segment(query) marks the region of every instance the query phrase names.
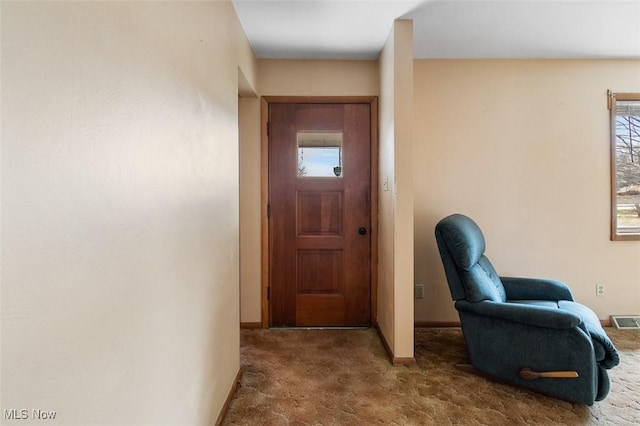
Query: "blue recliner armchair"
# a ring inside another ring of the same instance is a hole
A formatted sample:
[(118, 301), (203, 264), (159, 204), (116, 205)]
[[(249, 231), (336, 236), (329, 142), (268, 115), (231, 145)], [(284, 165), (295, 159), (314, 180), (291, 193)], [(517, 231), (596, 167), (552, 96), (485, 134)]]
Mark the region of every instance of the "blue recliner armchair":
[(455, 214), (440, 220), (435, 229), (435, 235), (453, 300), (459, 315), (472, 366), (480, 372), (501, 381), (565, 400), (590, 405), (605, 398), (610, 388), (607, 370), (619, 364), (618, 352), (606, 334), (597, 317), (588, 307), (574, 302), (570, 289), (562, 282), (543, 279), (499, 277), (485, 254), (485, 242), (482, 232), (475, 222), (464, 215)]

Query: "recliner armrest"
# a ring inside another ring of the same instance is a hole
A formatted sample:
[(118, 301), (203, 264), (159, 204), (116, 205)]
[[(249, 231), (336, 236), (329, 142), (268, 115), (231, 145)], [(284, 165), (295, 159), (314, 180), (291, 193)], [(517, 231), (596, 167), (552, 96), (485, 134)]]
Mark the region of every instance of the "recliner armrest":
[(467, 312), (487, 317), (499, 318), (508, 321), (539, 327), (558, 329), (567, 329), (577, 327), (583, 322), (579, 315), (568, 311), (540, 306), (532, 305), (515, 304), (487, 301), (472, 303), (464, 300), (460, 300), (455, 303), (456, 309), (463, 312)]
[(569, 287), (564, 283), (560, 281), (547, 279), (535, 278), (511, 277), (500, 277), (506, 293), (507, 300), (549, 300), (554, 301), (563, 300), (574, 301), (572, 293)]

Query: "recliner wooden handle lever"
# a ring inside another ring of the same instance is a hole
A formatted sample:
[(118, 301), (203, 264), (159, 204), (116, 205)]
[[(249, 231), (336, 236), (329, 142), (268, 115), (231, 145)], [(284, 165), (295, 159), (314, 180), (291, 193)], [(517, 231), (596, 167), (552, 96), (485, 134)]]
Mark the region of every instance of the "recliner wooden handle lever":
[(540, 372), (534, 371), (528, 368), (522, 368), (519, 373), (520, 377), (526, 380), (531, 380), (539, 378), (575, 378), (579, 377), (577, 371), (550, 371)]

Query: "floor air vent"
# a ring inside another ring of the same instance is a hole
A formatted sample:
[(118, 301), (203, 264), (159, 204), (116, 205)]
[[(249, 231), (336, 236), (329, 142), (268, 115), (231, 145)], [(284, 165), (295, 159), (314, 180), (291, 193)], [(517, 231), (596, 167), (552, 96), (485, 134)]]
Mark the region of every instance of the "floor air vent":
[(640, 329), (640, 316), (623, 316), (617, 315), (619, 316), (611, 316), (612, 321), (615, 327), (619, 329)]

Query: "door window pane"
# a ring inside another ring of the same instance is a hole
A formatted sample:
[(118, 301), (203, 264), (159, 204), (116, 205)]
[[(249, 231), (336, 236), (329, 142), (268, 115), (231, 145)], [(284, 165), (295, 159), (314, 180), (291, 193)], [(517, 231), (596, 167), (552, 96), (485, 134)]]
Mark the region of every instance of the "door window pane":
[(343, 173), (342, 164), (342, 152), (343, 134), (338, 132), (301, 132), (297, 134), (298, 163), (298, 177), (342, 177)]

